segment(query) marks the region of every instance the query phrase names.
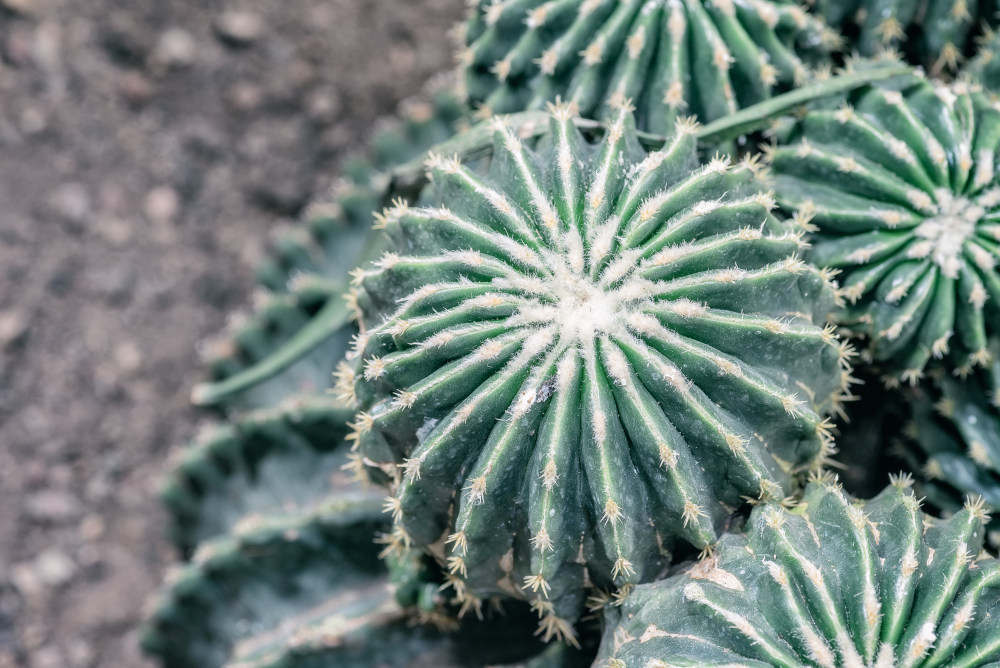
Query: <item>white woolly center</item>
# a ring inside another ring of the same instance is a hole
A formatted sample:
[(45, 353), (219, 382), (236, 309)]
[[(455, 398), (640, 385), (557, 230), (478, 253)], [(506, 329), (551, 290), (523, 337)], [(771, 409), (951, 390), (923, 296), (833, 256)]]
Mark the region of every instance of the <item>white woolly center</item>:
[(915, 229), (915, 235), (932, 243), (930, 256), (945, 275), (951, 278), (957, 278), (961, 268), (963, 250), (966, 242), (975, 232), (977, 224), (987, 212), (982, 205), (963, 197), (957, 197), (948, 192), (940, 192), (937, 197), (938, 203), (938, 214), (926, 220)]
[(592, 339), (599, 334), (612, 332), (622, 321), (622, 301), (617, 295), (607, 292), (586, 277), (565, 275), (555, 277), (550, 287), (551, 294), (556, 299), (555, 322), (561, 337), (572, 340), (583, 340)]

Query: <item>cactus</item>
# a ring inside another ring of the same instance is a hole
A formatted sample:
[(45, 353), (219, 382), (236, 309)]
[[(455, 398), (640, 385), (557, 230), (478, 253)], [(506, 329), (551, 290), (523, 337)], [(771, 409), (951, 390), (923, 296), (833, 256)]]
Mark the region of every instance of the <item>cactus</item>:
[(911, 62), (928, 67), (934, 75), (953, 74), (973, 47), (981, 26), (986, 23), (996, 26), (998, 5), (994, 0), (803, 0), (804, 4), (834, 27), (851, 36), (846, 42), (850, 51), (869, 56), (887, 49), (900, 49)]
[(995, 330), (1000, 307), (1000, 191), (996, 177), (1000, 132), (1000, 107), (988, 102), (978, 89), (962, 84), (946, 85), (919, 78), (902, 90), (879, 86), (865, 88), (837, 111), (814, 110), (799, 123), (794, 140), (770, 150), (775, 192), (781, 206), (796, 213), (799, 222), (813, 231), (809, 259), (819, 266), (842, 272), (840, 294), (848, 303), (839, 318), (848, 329), (868, 339), (870, 354), (897, 378), (916, 384), (930, 360), (953, 350), (958, 368), (987, 362), (986, 338)]
[[(328, 201), (320, 200), (307, 207), (305, 224), (277, 232), (269, 258), (258, 268), (257, 277), (264, 289), (257, 297), (253, 315), (234, 319), (228, 334), (204, 346), (210, 369), (210, 381), (197, 386), (192, 393), (193, 403), (239, 410), (266, 408), (299, 393), (324, 391), (338, 360), (342, 358), (355, 331), (351, 310), (342, 297), (348, 288), (348, 272), (367, 256), (378, 255), (374, 237), (370, 233), (372, 215), (389, 195), (389, 171), (448, 137), (464, 125), (464, 109), (454, 95), (443, 89), (428, 95), (430, 102), (412, 101), (402, 105), (402, 120), (383, 122), (383, 129), (375, 134), (370, 155), (349, 160)], [(439, 82), (430, 87), (443, 88)]]
[(660, 134), (670, 134), (677, 118), (691, 114), (706, 123), (807, 81), (812, 66), (829, 63), (827, 55), (838, 39), (826, 25), (791, 2), (779, 0), (479, 0), (462, 32), (464, 45), (460, 54), (464, 91), (472, 103), (482, 105), (484, 114), (542, 108), (558, 96), (575, 103), (584, 117), (614, 117), (614, 106), (628, 98), (637, 102), (639, 128)]
[(826, 668), (929, 668), (935, 666), (962, 668), (997, 666), (1000, 656), (1000, 561), (980, 556), (985, 515), (981, 503), (972, 501), (947, 521), (923, 514), (906, 478), (897, 478), (891, 486), (869, 502), (854, 502), (832, 480), (820, 480), (808, 486), (803, 502), (791, 512), (774, 503), (755, 508), (745, 535), (728, 534), (711, 556), (665, 581), (639, 586), (618, 606), (608, 609), (609, 619), (597, 665), (618, 668), (669, 666), (820, 666)]
[(963, 79), (976, 81), (980, 83), (994, 95), (1000, 93), (1000, 35), (995, 28), (988, 28), (979, 39), (975, 55), (962, 68)]
[(450, 158), (432, 155), (427, 164), (434, 187), (423, 207), (395, 206), (379, 220), (391, 239), (390, 252), (356, 277), (364, 326), (339, 389), (359, 404), (352, 437), (373, 477), (391, 485), (395, 543), (443, 552), (457, 589), (470, 608), (483, 596), (501, 594), (528, 597), (542, 616), (542, 634), (570, 638), (587, 581), (606, 588), (650, 580), (667, 565), (675, 536), (699, 548), (713, 544), (742, 498), (782, 498), (794, 488), (795, 474), (819, 465), (829, 453), (827, 414), (848, 381), (844, 348), (823, 321), (832, 305), (832, 291), (823, 273), (799, 261), (800, 236), (771, 214), (773, 199), (758, 188), (753, 160), (733, 166), (724, 157), (698, 166), (693, 125), (682, 122), (662, 149), (648, 154), (637, 144), (630, 107), (622, 106), (602, 141), (592, 145), (574, 126), (572, 105), (554, 106), (547, 133), (532, 150), (499, 118), (491, 163), (479, 171)]
[[(958, 379), (939, 374), (909, 396), (913, 422), (904, 431), (906, 437), (901, 452), (917, 477), (918, 489), (933, 505), (944, 511), (953, 512), (960, 507), (963, 497), (973, 494), (981, 496), (992, 510), (1000, 510), (1000, 340), (994, 340), (991, 347), (991, 364), (968, 379)], [(990, 541), (993, 545), (1000, 546), (1000, 525), (993, 524)]]

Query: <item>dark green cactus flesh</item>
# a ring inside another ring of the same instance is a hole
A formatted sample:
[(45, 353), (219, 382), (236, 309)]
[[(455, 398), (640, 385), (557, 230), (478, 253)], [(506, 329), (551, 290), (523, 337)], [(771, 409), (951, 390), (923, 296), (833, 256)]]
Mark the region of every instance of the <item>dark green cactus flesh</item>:
[(757, 187), (754, 162), (732, 165), (724, 158), (698, 165), (692, 125), (681, 123), (662, 149), (648, 154), (636, 142), (629, 107), (621, 108), (602, 142), (592, 145), (576, 130), (571, 105), (554, 108), (547, 135), (532, 150), (499, 118), (488, 175), (439, 155), (427, 161), (435, 193), (425, 208), (393, 207), (382, 216), (393, 250), (356, 278), (365, 327), (355, 349), (356, 382), (341, 386), (360, 403), (353, 437), (375, 476), (391, 483), (396, 544), (426, 546), (446, 556), (457, 590), (469, 601), (499, 593), (530, 598), (540, 612), (547, 635), (568, 635), (588, 581), (605, 588), (650, 580), (669, 562), (669, 547), (676, 536), (699, 548), (713, 544), (742, 498), (780, 499), (793, 489), (796, 474), (820, 464), (829, 452), (828, 413), (848, 381), (842, 346), (824, 323), (833, 295), (824, 274), (799, 260), (800, 237), (772, 213), (773, 199)]
[(887, 365), (894, 374), (915, 384), (928, 362), (952, 350), (960, 368), (987, 362), (986, 341), (1000, 321), (1000, 189), (996, 175), (1000, 160), (1000, 107), (988, 102), (980, 92), (964, 84), (949, 86), (918, 78), (904, 91), (875, 87), (866, 88), (838, 111), (812, 111), (800, 122), (797, 141), (771, 151), (775, 193), (781, 206), (796, 211), (800, 222), (813, 230), (809, 259), (819, 266), (840, 271), (841, 294), (848, 302), (841, 321), (853, 331), (868, 338), (873, 359)]
[(811, 483), (801, 504), (791, 512), (773, 503), (754, 509), (746, 535), (727, 534), (710, 557), (665, 581), (636, 587), (620, 606), (612, 609), (597, 665), (609, 668), (696, 666), (867, 668), (968, 668), (1000, 665), (1000, 562), (981, 555), (985, 514), (980, 502), (972, 502), (948, 520), (937, 520), (922, 513), (906, 479), (900, 479), (870, 502), (851, 501), (833, 481)]
[[(991, 347), (991, 364), (966, 380), (937, 374), (928, 385), (915, 392), (909, 398), (914, 421), (905, 429), (904, 457), (916, 474), (918, 482), (918, 491), (937, 507), (950, 513), (961, 506), (962, 499), (968, 495), (978, 495), (984, 499), (992, 511), (1000, 511), (1000, 341), (994, 341)], [(993, 545), (1000, 546), (1000, 526), (994, 525), (990, 540)]]
[(994, 0), (803, 0), (814, 12), (824, 17), (831, 26), (844, 30), (852, 37), (847, 42), (850, 51), (870, 56), (887, 49), (901, 49), (910, 62), (928, 67), (934, 75), (954, 73), (973, 45), (981, 25), (988, 22), (996, 26), (998, 5)]
[(692, 114), (705, 123), (808, 81), (811, 66), (827, 63), (826, 53), (838, 40), (823, 22), (791, 2), (762, 0), (482, 0), (475, 5), (464, 33), (466, 45), (460, 56), (467, 96), (489, 114), (543, 107), (558, 97), (576, 103), (584, 117), (614, 116), (613, 106), (629, 98), (637, 103), (639, 128), (669, 135), (677, 118)]

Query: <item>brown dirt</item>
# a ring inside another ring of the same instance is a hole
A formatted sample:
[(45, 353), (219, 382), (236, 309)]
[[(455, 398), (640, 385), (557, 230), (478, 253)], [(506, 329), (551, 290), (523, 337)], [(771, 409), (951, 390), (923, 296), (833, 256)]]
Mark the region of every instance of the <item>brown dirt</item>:
[(325, 185), (346, 153), (361, 146), (374, 118), (387, 113), (451, 61), (446, 32), (461, 13), (462, 0), (0, 0), (0, 667), (144, 666), (136, 641), (141, 610), (173, 556), (162, 539), (163, 521), (154, 496), (169, 453), (188, 439), (205, 416), (187, 406), (189, 387), (200, 378), (197, 343), (222, 328), (230, 310), (248, 305), (254, 268), (272, 228), (295, 217), (306, 201)]

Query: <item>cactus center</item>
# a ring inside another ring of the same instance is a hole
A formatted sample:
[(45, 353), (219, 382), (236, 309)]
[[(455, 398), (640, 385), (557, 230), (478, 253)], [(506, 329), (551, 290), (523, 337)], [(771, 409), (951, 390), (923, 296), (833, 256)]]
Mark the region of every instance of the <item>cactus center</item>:
[(917, 243), (926, 247), (930, 257), (947, 277), (956, 278), (961, 270), (963, 250), (967, 241), (975, 232), (976, 226), (986, 213), (986, 209), (979, 203), (964, 197), (958, 197), (947, 191), (940, 191), (937, 197), (939, 213), (920, 224), (914, 232), (917, 237), (925, 241)]
[(624, 302), (619, 296), (602, 288), (589, 278), (565, 270), (557, 272), (551, 279), (549, 290), (555, 302), (553, 318), (561, 337), (570, 340), (585, 341), (603, 333), (609, 333), (621, 327)]

